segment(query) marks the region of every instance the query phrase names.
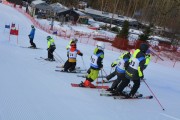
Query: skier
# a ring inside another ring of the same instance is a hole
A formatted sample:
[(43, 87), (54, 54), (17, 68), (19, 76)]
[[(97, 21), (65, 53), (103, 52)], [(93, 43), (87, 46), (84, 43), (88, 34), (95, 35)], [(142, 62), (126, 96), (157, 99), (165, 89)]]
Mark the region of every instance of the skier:
[(97, 48), (95, 48), (93, 55), (91, 57), (91, 62), (90, 67), (88, 71), (88, 74), (85, 81), (79, 84), (80, 87), (88, 87), (92, 88), (96, 87), (90, 82), (92, 82), (96, 79), (98, 78), (99, 70), (101, 70), (103, 67), (102, 61), (104, 57), (104, 52), (105, 46), (103, 42), (97, 42)]
[[(69, 50), (71, 47), (71, 43), (73, 42), (77, 44), (78, 40), (77, 38), (74, 38), (71, 40), (70, 41), (66, 47), (66, 50)], [(65, 64), (61, 66), (63, 67), (64, 69), (67, 64), (68, 64), (68, 60), (64, 63)], [(68, 55), (67, 56), (68, 58)]]
[(56, 48), (56, 46), (54, 42), (54, 40), (51, 36), (47, 36), (47, 40), (48, 46), (47, 50), (48, 52), (48, 58), (47, 58), (44, 60), (55, 61), (53, 53)]
[(67, 53), (68, 59), (66, 63), (65, 64), (67, 65), (64, 66), (64, 70), (61, 71), (65, 72), (71, 72), (75, 70), (76, 64), (76, 60), (77, 54), (81, 56), (83, 56), (83, 53), (82, 53), (78, 50), (76, 46), (76, 42), (74, 41), (72, 41), (70, 45), (71, 46), (69, 50), (68, 51), (68, 55)]
[[(143, 72), (146, 60), (145, 56), (147, 49), (148, 51), (149, 46), (147, 44), (143, 43), (144, 44), (141, 44), (139, 49), (136, 49), (136, 50), (130, 60), (130, 63), (125, 73), (125, 77), (123, 78), (121, 83), (118, 86), (116, 90), (116, 94), (118, 95), (122, 95), (126, 97), (127, 98), (131, 98), (135, 97), (135, 94), (140, 86), (140, 79), (143, 79), (144, 77)], [(122, 92), (125, 87), (130, 83), (130, 80), (132, 80), (134, 84), (129, 94), (126, 95)]]
[(33, 41), (35, 33), (35, 30), (34, 25), (31, 25), (31, 29), (32, 27), (30, 34), (28, 35), (30, 40), (30, 44), (31, 44), (30, 48), (36, 48), (36, 46), (34, 42)]
[(124, 80), (125, 75), (125, 71), (129, 64), (129, 60), (131, 56), (130, 52), (126, 52), (120, 56), (118, 60), (119, 62), (118, 63), (112, 62), (116, 64), (116, 67), (114, 73), (113, 71), (113, 76), (115, 72), (115, 76), (116, 74), (117, 76), (117, 78), (113, 83), (111, 87), (112, 88), (107, 89), (107, 91), (114, 91), (117, 87), (119, 83), (120, 83), (123, 78)]
[[(119, 56), (118, 59), (115, 60), (111, 65), (112, 69), (113, 68), (119, 63), (122, 58), (123, 60), (124, 55), (127, 54), (131, 54), (132, 55), (134, 53), (135, 49), (132, 49), (128, 52), (126, 52)], [(106, 77), (104, 81), (106, 81), (104, 82), (108, 81), (115, 76), (116, 76), (116, 70), (107, 76)]]

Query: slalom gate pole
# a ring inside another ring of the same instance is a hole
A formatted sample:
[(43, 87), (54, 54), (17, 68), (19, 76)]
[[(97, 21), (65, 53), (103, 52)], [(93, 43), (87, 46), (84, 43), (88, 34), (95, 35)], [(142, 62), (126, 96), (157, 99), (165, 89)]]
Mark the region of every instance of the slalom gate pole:
[(60, 58), (63, 63), (65, 63), (64, 60), (60, 57), (61, 56), (57, 54), (57, 52), (54, 53)]
[(162, 106), (160, 102), (155, 95), (148, 85), (143, 78), (143, 81), (146, 85), (155, 98), (159, 105), (161, 106), (162, 110), (165, 110), (163, 106)]
[(83, 63), (83, 67), (84, 65), (85, 70), (87, 70), (85, 64), (82, 56), (81, 56)]

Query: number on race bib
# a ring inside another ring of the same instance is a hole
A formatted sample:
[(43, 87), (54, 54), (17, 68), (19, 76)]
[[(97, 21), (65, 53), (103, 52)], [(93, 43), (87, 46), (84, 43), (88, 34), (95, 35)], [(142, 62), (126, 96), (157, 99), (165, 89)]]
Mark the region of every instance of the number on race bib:
[(91, 62), (94, 63), (95, 61), (94, 57), (93, 59), (91, 55)]

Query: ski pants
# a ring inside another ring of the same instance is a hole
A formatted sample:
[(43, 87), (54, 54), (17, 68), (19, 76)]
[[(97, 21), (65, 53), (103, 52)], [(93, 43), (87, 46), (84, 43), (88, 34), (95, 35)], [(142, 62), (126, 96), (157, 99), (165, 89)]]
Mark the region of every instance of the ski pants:
[(92, 82), (96, 79), (98, 78), (99, 70), (95, 70), (90, 68), (90, 72), (87, 77), (86, 79), (90, 81), (91, 82)]
[(125, 73), (121, 73), (115, 72), (117, 76), (117, 78), (113, 83), (111, 87), (112, 89), (116, 89), (121, 82), (123, 78), (124, 80), (125, 78)]
[(48, 50), (48, 58), (50, 59), (54, 59), (54, 57), (53, 53), (55, 49), (56, 48), (50, 47)]
[[(122, 81), (117, 88), (117, 91), (121, 93), (123, 92), (121, 91), (123, 91), (125, 87), (127, 87), (130, 82), (130, 79), (127, 79), (125, 76), (123, 80), (122, 78)], [(134, 96), (140, 86), (140, 79), (136, 79), (138, 80), (132, 80), (133, 82), (134, 83), (132, 88), (129, 94), (130, 96)]]
[(76, 62), (72, 62), (66, 61), (65, 65), (64, 66), (64, 71), (68, 71), (69, 69), (70, 72), (74, 70), (75, 70), (76, 64)]
[(109, 80), (115, 76), (116, 76), (116, 71), (113, 72), (107, 76), (106, 77), (107, 80)]
[(35, 43), (33, 42), (33, 38), (29, 38), (30, 40), (30, 42), (31, 46), (36, 47)]

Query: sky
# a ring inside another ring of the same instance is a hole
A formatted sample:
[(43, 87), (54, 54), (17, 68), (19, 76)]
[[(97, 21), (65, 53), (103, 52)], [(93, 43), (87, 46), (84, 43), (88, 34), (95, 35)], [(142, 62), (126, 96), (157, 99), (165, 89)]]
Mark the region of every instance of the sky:
[[(180, 120), (180, 113), (179, 115), (180, 103), (179, 101), (180, 97), (180, 68), (178, 67), (173, 68), (168, 61), (162, 61), (155, 64), (154, 58), (148, 67), (144, 72), (144, 75), (147, 83), (165, 109), (165, 111), (162, 110), (155, 98), (150, 100), (115, 100), (111, 97), (103, 97), (99, 95), (105, 91), (100, 89), (76, 88), (71, 87), (70, 83), (79, 83), (85, 80), (84, 78), (77, 77), (77, 74), (55, 72), (56, 66), (61, 65), (67, 60), (66, 52), (66, 45), (68, 44), (69, 40), (59, 37), (54, 37), (57, 49), (56, 49), (54, 54), (57, 61), (55, 62), (49, 62), (35, 59), (41, 57), (47, 58), (47, 42), (46, 38), (49, 34), (37, 28), (36, 29), (35, 37), (34, 41), (41, 50), (23, 48), (20, 46), (30, 46), (28, 35), (30, 33), (32, 22), (22, 14), (15, 10), (15, 9), (0, 3), (0, 33), (1, 37), (0, 42), (0, 120), (73, 120), (71, 119), (78, 120), (108, 120), (112, 119), (115, 120), (163, 120)], [(89, 68), (90, 58), (96, 46), (86, 44), (78, 43), (78, 49), (83, 53), (83, 57), (77, 56), (77, 66), (83, 68)], [(108, 50), (105, 50), (105, 57), (103, 61), (105, 73), (110, 74), (111, 69), (110, 64), (122, 53)], [(14, 23), (19, 27), (18, 45), (16, 41), (17, 37), (15, 36), (11, 36), (9, 41), (9, 30), (4, 28), (4, 25)], [(143, 94), (144, 96), (152, 94), (144, 83), (142, 82), (138, 92)], [(112, 86), (109, 82), (108, 86)], [(63, 61), (60, 62), (61, 58)]]

